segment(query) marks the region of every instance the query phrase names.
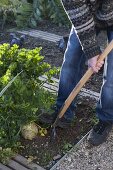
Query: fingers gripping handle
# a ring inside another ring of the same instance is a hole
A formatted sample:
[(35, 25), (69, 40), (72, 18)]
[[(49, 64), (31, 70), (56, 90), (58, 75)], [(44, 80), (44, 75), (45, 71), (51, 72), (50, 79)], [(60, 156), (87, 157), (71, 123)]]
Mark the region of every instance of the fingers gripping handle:
[[(81, 89), (84, 85), (89, 79), (93, 73), (93, 71), (90, 67), (87, 71), (75, 87), (66, 100), (64, 104), (59, 113), (58, 117), (61, 118), (64, 114), (74, 99), (80, 91)], [(113, 40), (112, 40), (101, 55), (100, 55), (98, 60), (97, 63), (104, 60), (113, 48)]]

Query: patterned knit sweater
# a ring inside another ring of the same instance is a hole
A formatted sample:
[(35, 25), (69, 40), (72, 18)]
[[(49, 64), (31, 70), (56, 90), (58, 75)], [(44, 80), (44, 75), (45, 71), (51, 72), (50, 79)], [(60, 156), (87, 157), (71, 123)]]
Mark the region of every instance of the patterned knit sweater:
[(93, 57), (101, 53), (100, 47), (98, 45), (96, 37), (96, 30), (97, 28), (101, 29), (105, 29), (109, 28), (113, 26), (113, 0), (61, 0), (64, 7), (71, 21), (75, 28), (81, 44), (84, 52), (86, 56), (88, 59)]

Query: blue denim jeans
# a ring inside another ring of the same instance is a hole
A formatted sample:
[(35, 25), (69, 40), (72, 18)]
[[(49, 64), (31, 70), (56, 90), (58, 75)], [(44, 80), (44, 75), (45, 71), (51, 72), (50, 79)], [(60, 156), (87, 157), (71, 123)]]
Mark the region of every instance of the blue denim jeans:
[[(61, 107), (73, 89), (77, 83), (81, 78), (83, 75), (84, 67), (86, 59), (79, 40), (76, 33), (75, 29), (72, 27), (69, 38), (66, 51), (65, 50), (64, 58), (61, 70), (60, 77), (59, 87), (57, 100), (56, 104), (58, 109), (61, 108)], [(104, 69), (103, 84), (101, 88), (100, 97), (99, 101), (97, 105), (96, 112), (99, 119), (106, 121), (113, 121), (113, 51), (112, 51), (107, 58), (105, 62)], [(74, 118), (74, 114), (73, 109), (75, 109), (75, 102), (72, 102), (72, 103), (66, 112), (64, 116), (66, 119), (71, 120)], [(108, 42), (110, 42), (113, 38), (113, 32), (109, 31), (108, 33), (107, 31), (108, 38)]]
[[(96, 111), (97, 117), (101, 120), (105, 121), (109, 121), (113, 123), (113, 49), (109, 54), (105, 61), (104, 67), (103, 82), (100, 93), (100, 98), (98, 103), (97, 104)], [(107, 31), (108, 42), (109, 42), (113, 40), (113, 31)]]

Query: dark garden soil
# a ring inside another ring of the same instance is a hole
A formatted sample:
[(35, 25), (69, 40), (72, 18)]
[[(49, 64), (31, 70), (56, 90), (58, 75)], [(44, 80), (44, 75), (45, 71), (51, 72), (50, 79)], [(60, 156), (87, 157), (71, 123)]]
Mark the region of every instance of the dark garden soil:
[[(77, 104), (76, 117), (75, 121), (72, 124), (72, 126), (65, 130), (57, 129), (57, 136), (58, 134), (57, 140), (53, 143), (50, 142), (50, 129), (48, 129), (48, 133), (45, 137), (37, 136), (34, 140), (30, 141), (21, 138), (21, 142), (22, 146), (20, 152), (20, 154), (24, 156), (29, 159), (33, 159), (33, 161), (47, 169), (48, 169), (59, 159), (76, 143), (89, 131), (94, 124), (96, 120), (94, 112), (96, 102), (94, 100), (87, 98), (80, 98), (79, 96)], [(29, 48), (31, 49), (37, 47), (42, 47), (42, 49), (41, 54), (45, 56), (45, 61), (51, 64), (52, 66), (61, 67), (61, 66), (63, 59), (63, 52), (60, 51), (57, 44), (43, 40), (27, 36), (26, 37), (24, 45), (24, 48)], [(38, 29), (46, 31), (60, 35), (65, 35), (69, 34), (69, 30), (65, 27), (59, 27), (53, 24), (46, 22), (46, 23), (39, 26)], [(97, 74), (93, 75), (93, 76), (85, 86), (85, 88), (99, 92), (102, 82), (102, 70)], [(4, 31), (0, 30), (0, 43), (9, 42), (10, 42), (10, 38), (9, 34), (6, 29)], [(17, 36), (21, 36), (19, 35), (17, 34)]]
[(85, 134), (89, 131), (96, 121), (96, 119), (94, 113), (95, 105), (95, 101), (87, 98), (79, 98), (78, 100), (76, 114), (75, 119), (72, 124), (70, 128), (69, 126), (68, 129), (63, 129), (57, 128), (57, 137), (54, 142), (53, 140), (51, 143), (51, 136), (50, 138), (51, 132), (50, 128), (46, 130), (48, 130), (48, 131), (47, 135), (44, 137), (38, 136), (33, 140), (31, 141), (21, 138), (22, 147), (20, 153), (22, 155), (28, 159), (28, 160), (33, 159), (33, 161), (46, 169), (50, 169), (60, 158), (78, 142)]

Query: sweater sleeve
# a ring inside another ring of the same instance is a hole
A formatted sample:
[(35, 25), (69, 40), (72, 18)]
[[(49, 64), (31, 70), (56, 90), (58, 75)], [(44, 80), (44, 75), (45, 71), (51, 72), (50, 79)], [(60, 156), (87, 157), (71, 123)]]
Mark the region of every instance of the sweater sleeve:
[(88, 59), (100, 54), (101, 52), (100, 47), (99, 47), (97, 42), (96, 35), (95, 25), (92, 13), (91, 12), (90, 8), (86, 1), (88, 0), (62, 0), (63, 5), (71, 21), (75, 28), (80, 41), (82, 47), (85, 54)]

